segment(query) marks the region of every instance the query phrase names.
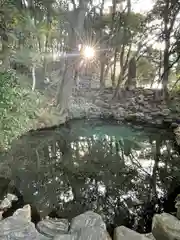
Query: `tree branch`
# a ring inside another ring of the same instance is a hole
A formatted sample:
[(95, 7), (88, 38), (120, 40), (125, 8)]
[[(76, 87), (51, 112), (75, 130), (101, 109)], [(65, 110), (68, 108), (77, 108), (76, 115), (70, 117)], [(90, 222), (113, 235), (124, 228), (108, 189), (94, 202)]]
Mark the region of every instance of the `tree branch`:
[(179, 54), (175, 61), (171, 63), (167, 69), (165, 70), (161, 76), (161, 80), (160, 78), (159, 83), (163, 78), (166, 72), (170, 70), (180, 59), (180, 54)]
[(71, 0), (71, 2), (73, 5), (74, 9), (76, 9), (76, 7), (75, 0)]

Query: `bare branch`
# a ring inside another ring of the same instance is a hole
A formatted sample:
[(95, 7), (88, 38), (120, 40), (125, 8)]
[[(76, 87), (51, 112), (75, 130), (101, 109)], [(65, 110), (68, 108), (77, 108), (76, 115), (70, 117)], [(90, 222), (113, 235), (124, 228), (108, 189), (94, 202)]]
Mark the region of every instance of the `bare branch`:
[(76, 7), (75, 0), (71, 0), (71, 2), (73, 5), (74, 9), (76, 9)]

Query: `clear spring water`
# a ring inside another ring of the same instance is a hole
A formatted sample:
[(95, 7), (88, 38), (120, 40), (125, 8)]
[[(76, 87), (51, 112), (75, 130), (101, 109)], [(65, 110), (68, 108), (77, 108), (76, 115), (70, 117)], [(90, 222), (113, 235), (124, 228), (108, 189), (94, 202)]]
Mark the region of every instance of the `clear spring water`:
[[(119, 125), (115, 122), (77, 120), (70, 123), (69, 127), (61, 127), (57, 129), (50, 129), (28, 133), (12, 144), (12, 148), (8, 155), (8, 161), (11, 172), (11, 177), (14, 181), (16, 186), (21, 193), (25, 202), (29, 202), (35, 205), (41, 217), (54, 214), (60, 217), (71, 218), (87, 210), (93, 210), (102, 215), (109, 228), (122, 224), (141, 232), (146, 232), (150, 231), (153, 213), (162, 211), (165, 205), (164, 200), (167, 193), (172, 186), (177, 187), (180, 179), (180, 160), (178, 151), (174, 147), (173, 135), (165, 130), (153, 129), (139, 129), (124, 125)], [(168, 202), (169, 212), (171, 210)]]

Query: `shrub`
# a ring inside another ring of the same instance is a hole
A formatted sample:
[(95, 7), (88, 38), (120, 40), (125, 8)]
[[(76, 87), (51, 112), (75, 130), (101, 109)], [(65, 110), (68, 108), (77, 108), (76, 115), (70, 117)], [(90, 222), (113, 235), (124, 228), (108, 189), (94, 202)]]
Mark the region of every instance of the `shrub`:
[(35, 123), (36, 119), (35, 113), (40, 103), (38, 93), (32, 91), (28, 89), (25, 89), (21, 87), (15, 74), (12, 70), (8, 72), (0, 72), (0, 149), (4, 149), (8, 147), (12, 140), (31, 128), (32, 128)]

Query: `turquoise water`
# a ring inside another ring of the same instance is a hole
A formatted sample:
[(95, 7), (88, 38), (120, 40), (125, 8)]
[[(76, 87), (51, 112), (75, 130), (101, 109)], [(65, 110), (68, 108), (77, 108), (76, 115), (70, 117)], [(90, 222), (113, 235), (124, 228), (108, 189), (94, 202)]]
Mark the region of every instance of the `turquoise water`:
[(180, 177), (178, 170), (180, 166), (179, 155), (174, 146), (173, 135), (165, 130), (151, 129), (140, 129), (125, 125), (119, 125), (115, 122), (77, 120), (71, 122), (68, 128), (62, 127), (57, 129), (38, 131), (29, 133), (13, 143), (11, 151), (7, 154), (10, 160), (11, 178), (23, 196), (25, 202), (29, 202), (35, 205), (41, 217), (54, 214), (61, 217), (71, 218), (87, 210), (94, 210), (102, 215), (109, 228), (122, 224), (135, 229), (140, 232), (148, 232), (151, 226), (151, 222), (154, 212), (162, 211), (163, 207), (162, 201), (175, 178), (177, 182)]

